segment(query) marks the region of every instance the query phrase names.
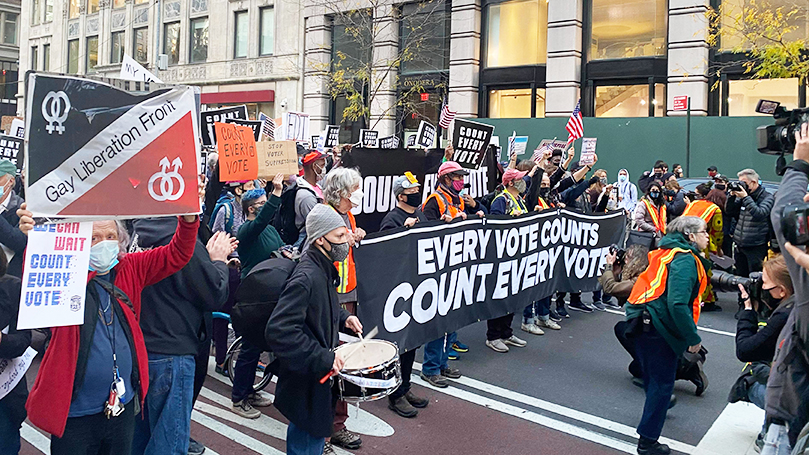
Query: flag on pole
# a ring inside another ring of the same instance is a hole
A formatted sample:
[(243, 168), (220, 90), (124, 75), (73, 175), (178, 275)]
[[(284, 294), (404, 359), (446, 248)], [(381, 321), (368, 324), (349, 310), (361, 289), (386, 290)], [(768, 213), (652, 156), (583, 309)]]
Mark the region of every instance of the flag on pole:
[(583, 137), (583, 121), (581, 112), (580, 108), (581, 100), (579, 100), (566, 126), (566, 130), (569, 132), (569, 136), (567, 142), (569, 144), (575, 140)]
[(275, 121), (271, 118), (267, 116), (263, 113), (259, 113), (259, 120), (263, 122), (262, 129), (262, 133), (271, 141), (275, 141), (274, 135), (274, 131), (276, 127)]
[(456, 112), (450, 110), (448, 104), (446, 97), (443, 103), (439, 121), (439, 127), (444, 129), (448, 129), (452, 121), (456, 117)]

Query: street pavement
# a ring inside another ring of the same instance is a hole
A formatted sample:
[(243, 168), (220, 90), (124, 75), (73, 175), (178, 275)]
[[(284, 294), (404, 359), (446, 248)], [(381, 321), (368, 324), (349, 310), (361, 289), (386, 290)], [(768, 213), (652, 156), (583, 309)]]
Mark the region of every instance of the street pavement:
[[(527, 348), (512, 348), (508, 354), (496, 353), (485, 346), (485, 321), (459, 330), (459, 338), (471, 348), (451, 365), (461, 369), (464, 376), (446, 389), (433, 389), (414, 375), (414, 392), (430, 399), (429, 407), (420, 410), (418, 418), (404, 419), (387, 409), (387, 399), (350, 408), (349, 428), (362, 434), (364, 446), (355, 453), (362, 455), (428, 453), (473, 454), (608, 454), (635, 453), (636, 428), (643, 406), (643, 391), (632, 384), (627, 368), (630, 359), (613, 335), (613, 325), (623, 318), (617, 311), (586, 314), (571, 311), (571, 318), (563, 321), (561, 331), (547, 330), (544, 336), (530, 335), (519, 330), (520, 315), (514, 316), (514, 333), (528, 341)], [(722, 425), (731, 414), (739, 418), (739, 408), (727, 408), (727, 393), (743, 367), (734, 355), (735, 297), (726, 293), (720, 300), (726, 311), (702, 315), (700, 335), (709, 352), (705, 368), (711, 384), (701, 398), (694, 395), (694, 384), (678, 381), (674, 390), (679, 403), (669, 411), (662, 438), (678, 453), (716, 453), (698, 448), (709, 445), (723, 447), (723, 440), (753, 439), (761, 418), (748, 418), (744, 429), (736, 425), (732, 433)], [(230, 388), (228, 379), (213, 372), (212, 358), (209, 375), (192, 417), (192, 437), (206, 444), (208, 454), (284, 454), (286, 421), (274, 407), (263, 408), (261, 418), (249, 421), (230, 412)], [(24, 425), (22, 455), (48, 453), (48, 438), (28, 423)], [(272, 383), (265, 393), (275, 392)], [(420, 368), (418, 355), (415, 370)], [(588, 302), (590, 293), (582, 297)]]

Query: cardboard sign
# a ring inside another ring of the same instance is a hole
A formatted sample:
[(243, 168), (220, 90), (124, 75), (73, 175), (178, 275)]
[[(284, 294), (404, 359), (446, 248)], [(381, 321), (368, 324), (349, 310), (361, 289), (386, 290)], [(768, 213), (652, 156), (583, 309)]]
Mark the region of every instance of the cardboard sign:
[(395, 136), (390, 136), (383, 138), (379, 139), (379, 148), (386, 149), (395, 149), (399, 148), (400, 141), (399, 137)]
[(262, 121), (253, 120), (231, 119), (226, 119), (225, 122), (248, 127), (253, 131), (255, 141), (259, 141), (261, 135), (263, 123)]
[(296, 145), (295, 141), (264, 141), (256, 144), (258, 159), (258, 177), (270, 180), (280, 173), (286, 176), (298, 173), (298, 161)]
[(17, 166), (18, 172), (22, 170), (24, 160), (22, 152), (24, 140), (17, 137), (4, 135), (0, 135), (0, 158), (9, 160)]
[(127, 54), (125, 53), (122, 61), (120, 73), (120, 79), (135, 81), (147, 82), (164, 83), (153, 74), (147, 70), (139, 63), (133, 59)]
[(419, 125), (419, 127), (416, 135), (415, 144), (423, 148), (428, 148), (433, 147), (433, 145), (437, 136), (437, 130), (435, 126), (426, 121), (422, 120)]
[(330, 148), (339, 145), (339, 129), (340, 129), (339, 125), (327, 125), (325, 132), (325, 137), (324, 148)]
[(258, 176), (258, 161), (256, 151), (256, 144), (252, 129), (244, 126), (217, 122), (215, 126), (216, 134), (218, 139), (217, 146), (219, 156), (220, 182), (255, 180)]
[(456, 118), (454, 122), (452, 141), (454, 152), (453, 160), (457, 162), (463, 167), (469, 169), (479, 169), (483, 163), (485, 156), (485, 152), (489, 145), (494, 131), (494, 126), (484, 124)]
[(224, 122), (228, 119), (238, 119), (247, 120), (248, 118), (246, 105), (238, 106), (206, 111), (200, 113), (200, 123), (202, 144), (208, 146), (216, 146), (216, 134), (214, 124), (218, 122)]
[(29, 74), (26, 114), (25, 175), (25, 192), (29, 210), (38, 216), (55, 218), (116, 219), (197, 214), (201, 211), (197, 189), (200, 151), (198, 118), (194, 89), (187, 86), (178, 86), (147, 93), (128, 92), (98, 81), (76, 77), (38, 74)]
[(287, 112), (282, 114), (281, 135), (276, 134), (278, 140), (289, 140), (299, 142), (305, 142), (310, 139), (310, 118), (308, 114), (296, 112)]
[(593, 165), (595, 162), (595, 155), (597, 138), (582, 138), (582, 151), (581, 158), (579, 162), (582, 165)]
[(519, 156), (525, 154), (527, 148), (528, 140), (528, 136), (510, 136), (509, 139), (508, 154), (509, 158), (513, 155)]
[(25, 253), (19, 314), (17, 326), (19, 330), (62, 326), (79, 325), (84, 324), (84, 309), (90, 251), (92, 240), (92, 222), (72, 222), (66, 223), (36, 225), (28, 236), (28, 246)]
[(673, 98), (673, 111), (687, 110), (688, 106), (688, 96), (676, 96), (674, 97)]
[(0, 400), (2, 400), (10, 391), (14, 389), (21, 380), (32, 363), (37, 354), (36, 350), (29, 346), (21, 356), (13, 359), (4, 359), (0, 360)]
[(377, 148), (379, 139), (379, 132), (374, 130), (366, 129), (360, 129), (360, 142), (363, 147), (370, 148)]
[(533, 155), (531, 159), (536, 162), (539, 162), (543, 154), (547, 150), (551, 151), (557, 149), (566, 150), (567, 143), (563, 140), (549, 139), (543, 139), (535, 150)]
[(416, 136), (417, 135), (413, 134), (407, 137), (407, 147), (410, 148), (415, 146), (416, 142)]
[(11, 125), (8, 134), (12, 136), (24, 139), (25, 135), (25, 124), (23, 120), (19, 118), (14, 118), (11, 123)]

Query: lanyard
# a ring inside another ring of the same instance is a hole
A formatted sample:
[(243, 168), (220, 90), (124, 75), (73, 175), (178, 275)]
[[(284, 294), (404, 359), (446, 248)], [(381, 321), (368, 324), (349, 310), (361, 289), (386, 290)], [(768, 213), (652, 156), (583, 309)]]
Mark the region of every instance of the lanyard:
[[(115, 317), (113, 303), (113, 296), (108, 293), (109, 297), (109, 308), (111, 317), (108, 325), (105, 314), (106, 310), (102, 309), (99, 301), (99, 315), (101, 317), (111, 343), (113, 362), (113, 378), (116, 382), (119, 378), (119, 369), (117, 364), (116, 343), (116, 331), (114, 326), (110, 329), (114, 322)], [(108, 291), (104, 290), (105, 294)]]

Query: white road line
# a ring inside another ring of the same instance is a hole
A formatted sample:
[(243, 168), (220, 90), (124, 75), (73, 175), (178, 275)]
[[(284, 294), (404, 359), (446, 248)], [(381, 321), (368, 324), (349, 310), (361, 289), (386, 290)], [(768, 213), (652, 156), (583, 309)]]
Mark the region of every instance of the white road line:
[(50, 455), (50, 439), (27, 423), (23, 423), (20, 432), (22, 438), (38, 450), (44, 454)]
[[(710, 333), (721, 335), (729, 336), (735, 338), (736, 334), (735, 333), (704, 327), (697, 326), (697, 329)], [(626, 316), (625, 312), (607, 308), (606, 312), (622, 316)]]
[(192, 411), (192, 420), (229, 439), (249, 449), (261, 454), (268, 455), (282, 455), (285, 453), (277, 449), (240, 432), (196, 410)]

